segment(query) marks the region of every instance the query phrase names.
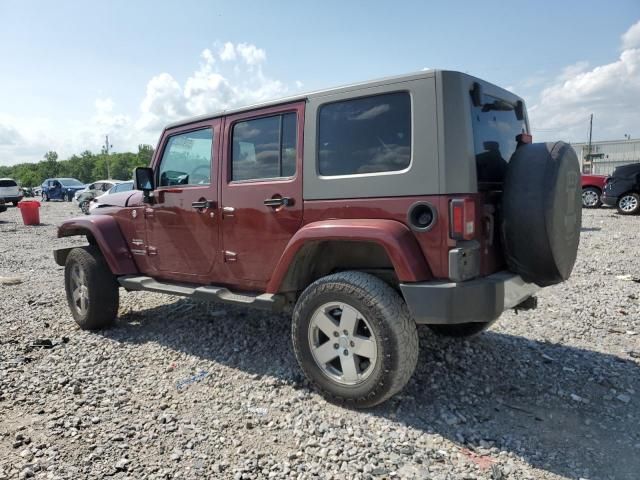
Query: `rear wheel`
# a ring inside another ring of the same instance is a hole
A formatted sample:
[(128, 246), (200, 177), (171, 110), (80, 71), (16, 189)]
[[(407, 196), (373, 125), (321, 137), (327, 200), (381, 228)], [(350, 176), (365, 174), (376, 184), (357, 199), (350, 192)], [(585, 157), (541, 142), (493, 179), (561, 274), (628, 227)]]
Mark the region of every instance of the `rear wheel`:
[(416, 366), (418, 354), (418, 338), (415, 323), (410, 317), (404, 302), (395, 290), (378, 278), (368, 274), (353, 271), (334, 274), (320, 279), (309, 286), (301, 295), (294, 309), (292, 327), (292, 338), (296, 358), (307, 377), (325, 397), (336, 402), (362, 408), (370, 407), (385, 401), (403, 388), (409, 380)]
[(617, 204), (617, 209), (620, 214), (625, 215), (629, 215), (638, 214), (640, 211), (640, 195), (633, 193), (628, 193), (620, 197)]
[(585, 208), (597, 208), (603, 204), (600, 200), (601, 192), (597, 188), (593, 187), (586, 187), (582, 189), (582, 206)]
[(105, 328), (113, 324), (117, 316), (119, 301), (118, 284), (97, 247), (91, 246), (72, 249), (67, 258), (65, 266), (65, 286), (68, 303), (75, 320), (82, 329), (93, 330)]
[(494, 322), (468, 322), (470, 323), (428, 325), (429, 329), (433, 331), (436, 335), (444, 337), (457, 338), (473, 337), (487, 330)]

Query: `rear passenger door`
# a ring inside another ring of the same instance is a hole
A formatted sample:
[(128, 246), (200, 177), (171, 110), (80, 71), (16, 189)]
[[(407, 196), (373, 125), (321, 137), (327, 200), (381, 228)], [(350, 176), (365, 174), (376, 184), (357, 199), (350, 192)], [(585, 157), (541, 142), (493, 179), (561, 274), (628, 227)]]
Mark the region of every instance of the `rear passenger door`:
[(302, 224), (303, 203), (302, 192), (302, 146), (304, 114), (304, 102), (299, 102), (240, 114), (228, 117), (225, 122), (221, 198), (223, 257), (225, 276), (230, 277), (236, 285), (260, 290), (264, 289), (286, 245)]

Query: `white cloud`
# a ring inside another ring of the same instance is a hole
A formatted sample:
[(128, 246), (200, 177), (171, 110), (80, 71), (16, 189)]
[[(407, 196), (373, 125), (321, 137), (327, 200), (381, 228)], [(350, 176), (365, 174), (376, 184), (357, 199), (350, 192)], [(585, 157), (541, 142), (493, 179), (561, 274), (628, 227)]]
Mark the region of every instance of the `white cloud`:
[(622, 47), (625, 51), (627, 49), (640, 48), (640, 21), (637, 21), (622, 37)]
[(256, 65), (261, 63), (266, 60), (266, 54), (264, 50), (256, 47), (255, 45), (249, 44), (241, 43), (237, 45), (236, 49), (245, 62), (249, 65)]
[(169, 73), (163, 73), (152, 78), (147, 86), (146, 94), (141, 105), (141, 115), (135, 126), (140, 130), (158, 132), (167, 123), (181, 118), (215, 112), (284, 96), (289, 89), (282, 82), (268, 78), (262, 71), (261, 63), (266, 60), (266, 52), (254, 45), (242, 43), (237, 45), (227, 42), (219, 51), (218, 56), (227, 66), (217, 63), (210, 49), (206, 49), (201, 53), (202, 63), (186, 80), (183, 87)]
[(220, 59), (223, 61), (230, 61), (235, 60), (236, 56), (235, 48), (234, 44), (230, 42), (226, 42), (220, 50), (219, 53)]
[[(594, 137), (598, 139), (622, 139), (625, 133), (639, 133), (640, 118), (640, 21), (631, 27), (622, 37), (624, 48), (617, 60), (607, 64), (591, 67), (584, 61), (568, 66), (542, 90), (537, 101), (528, 109), (536, 138), (543, 137), (563, 139), (576, 142), (586, 140), (589, 115), (594, 113)], [(536, 129), (544, 133), (536, 135)]]

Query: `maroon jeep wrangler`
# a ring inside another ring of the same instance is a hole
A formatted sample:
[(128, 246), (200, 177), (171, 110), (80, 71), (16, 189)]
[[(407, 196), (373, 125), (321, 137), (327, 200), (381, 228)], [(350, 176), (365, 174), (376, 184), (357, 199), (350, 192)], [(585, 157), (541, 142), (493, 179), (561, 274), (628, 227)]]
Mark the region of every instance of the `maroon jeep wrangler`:
[(56, 263), (65, 266), (65, 285), (71, 313), (82, 329), (100, 329), (113, 323), (118, 314), (119, 288), (158, 292), (292, 313), (292, 343), (301, 368), (323, 394), (333, 400), (365, 408), (382, 402), (401, 390), (411, 377), (418, 358), (417, 325), (426, 325), (438, 335), (462, 337), (482, 332), (507, 309), (533, 307), (535, 290), (567, 280), (576, 259), (581, 221), (580, 165), (572, 148), (564, 142), (532, 144), (524, 101), (514, 94), (466, 74), (447, 71), (426, 72), (358, 84), (195, 118), (169, 125), (162, 134), (150, 167), (135, 170), (135, 190), (114, 200), (118, 206), (96, 210), (96, 214), (68, 220), (59, 227), (58, 236), (86, 235), (88, 247), (55, 250)]

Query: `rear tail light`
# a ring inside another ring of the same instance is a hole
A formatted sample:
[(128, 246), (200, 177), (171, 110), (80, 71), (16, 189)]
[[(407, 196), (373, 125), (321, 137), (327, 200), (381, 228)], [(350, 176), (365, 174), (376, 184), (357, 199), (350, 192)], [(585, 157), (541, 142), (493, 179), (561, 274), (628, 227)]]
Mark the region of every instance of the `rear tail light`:
[(450, 203), (450, 235), (453, 240), (470, 240), (474, 237), (475, 231), (475, 204), (473, 200), (469, 199), (453, 199)]

